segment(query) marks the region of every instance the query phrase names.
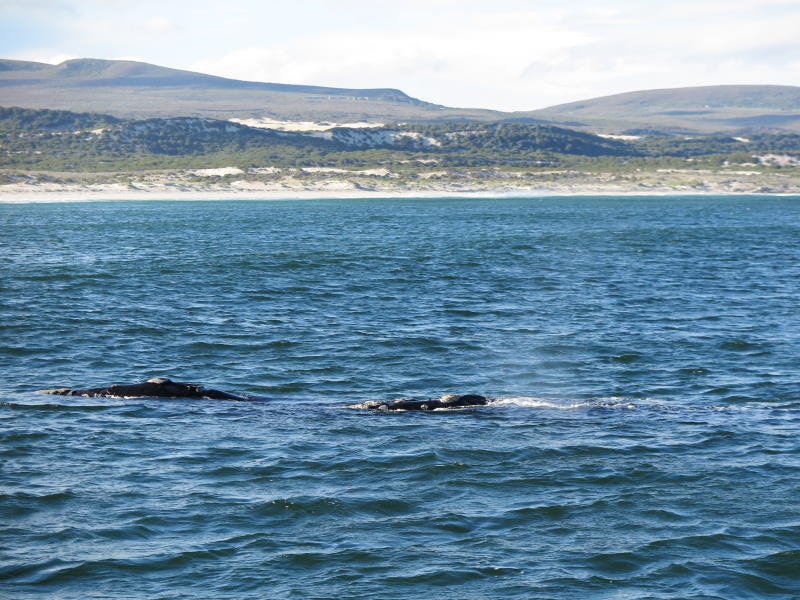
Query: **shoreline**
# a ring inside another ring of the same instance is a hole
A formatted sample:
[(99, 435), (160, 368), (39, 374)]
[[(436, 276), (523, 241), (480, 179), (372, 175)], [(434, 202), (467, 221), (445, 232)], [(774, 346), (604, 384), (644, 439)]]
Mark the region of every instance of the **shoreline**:
[(176, 173), (151, 174), (146, 178), (125, 182), (82, 178), (80, 173), (70, 180), (27, 178), (0, 185), (0, 204), (64, 202), (164, 200), (273, 200), (401, 198), (446, 198), (584, 196), (656, 196), (749, 195), (800, 196), (800, 176), (792, 174), (760, 174), (754, 177), (731, 177), (731, 173), (695, 173), (691, 181), (675, 181), (661, 173), (641, 173), (610, 177), (606, 174), (579, 172), (546, 180), (530, 178), (510, 182), (508, 178), (472, 178), (425, 181), (394, 180), (377, 177), (314, 177), (306, 180), (290, 177), (269, 181), (225, 177), (210, 181), (188, 181)]
[(7, 192), (0, 189), (0, 204), (76, 203), (142, 201), (272, 201), (377, 199), (435, 199), (440, 198), (465, 199), (575, 197), (584, 196), (606, 197), (611, 196), (627, 197), (708, 196), (731, 196), (800, 197), (800, 192), (728, 191), (668, 189), (638, 190), (619, 190), (580, 188), (568, 189), (521, 189), (473, 190), (378, 191), (364, 190), (342, 191), (304, 190), (261, 192), (220, 192), (200, 190), (182, 191), (115, 192), (76, 190), (43, 191), (38, 190)]

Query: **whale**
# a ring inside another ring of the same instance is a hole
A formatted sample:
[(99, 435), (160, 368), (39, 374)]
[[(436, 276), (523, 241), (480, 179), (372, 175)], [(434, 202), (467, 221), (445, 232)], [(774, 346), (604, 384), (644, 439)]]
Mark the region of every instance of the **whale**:
[[(259, 398), (234, 394), (192, 383), (177, 382), (163, 377), (155, 377), (140, 383), (128, 384), (113, 384), (105, 387), (91, 388), (61, 388), (38, 390), (38, 393), (65, 396), (79, 396), (95, 398), (155, 398), (248, 401), (258, 400)], [(475, 394), (448, 394), (436, 399), (426, 399), (400, 398), (386, 401), (372, 400), (347, 406), (346, 408), (382, 411), (428, 411), (474, 407), (489, 404), (489, 398)]]
[(422, 400), (410, 398), (402, 398), (386, 401), (372, 400), (357, 404), (350, 405), (346, 408), (369, 410), (385, 411), (429, 411), (445, 409), (454, 409), (481, 406), (489, 404), (489, 398), (475, 394), (448, 394), (436, 399), (428, 399)]
[(125, 385), (115, 384), (106, 387), (81, 389), (59, 388), (37, 391), (40, 393), (53, 395), (118, 398), (168, 398), (177, 399), (181, 398), (196, 399), (245, 401), (252, 400), (253, 398), (237, 395), (191, 383), (176, 382), (164, 377), (156, 377), (143, 382)]

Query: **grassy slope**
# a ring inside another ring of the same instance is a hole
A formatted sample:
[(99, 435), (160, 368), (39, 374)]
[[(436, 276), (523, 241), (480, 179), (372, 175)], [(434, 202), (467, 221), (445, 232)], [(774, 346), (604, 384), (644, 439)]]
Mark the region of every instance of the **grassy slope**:
[(721, 86), (639, 91), (565, 104), (525, 114), (542, 119), (548, 119), (601, 132), (626, 132), (636, 133), (640, 130), (657, 130), (678, 133), (748, 133), (756, 130), (781, 131), (800, 133), (800, 87), (786, 86)]
[(349, 89), (239, 81), (129, 61), (113, 61), (82, 59), (65, 62), (56, 66), (5, 60), (0, 61), (0, 105), (69, 110), (79, 112), (105, 112), (121, 118), (191, 117), (230, 118), (266, 118), (350, 122), (362, 120), (373, 122), (426, 121), (444, 118), (452, 119), (491, 120), (498, 118), (494, 111), (451, 109), (420, 101), (394, 89)]

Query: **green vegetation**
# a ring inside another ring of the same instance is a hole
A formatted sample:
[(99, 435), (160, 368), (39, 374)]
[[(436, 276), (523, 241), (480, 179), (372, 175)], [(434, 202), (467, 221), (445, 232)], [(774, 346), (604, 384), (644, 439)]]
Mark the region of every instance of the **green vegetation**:
[(645, 137), (634, 144), (644, 156), (666, 156), (687, 157), (717, 155), (735, 155), (734, 160), (745, 158), (741, 155), (760, 153), (796, 153), (800, 148), (800, 134), (771, 134), (762, 133), (750, 135), (746, 138), (714, 135), (700, 137), (668, 136)]
[[(363, 129), (337, 128), (324, 134), (290, 133), (249, 127), (233, 122), (199, 118), (124, 120), (101, 114), (0, 107), (0, 181), (7, 182), (33, 177), (42, 182), (49, 177), (65, 183), (75, 178), (126, 184), (151, 172), (234, 167), (242, 171), (235, 177), (242, 181), (276, 181), (285, 176), (308, 182), (343, 173), (353, 185), (369, 187), (377, 179), (391, 179), (394, 186), (412, 184), (420, 189), (443, 181), (458, 185), (495, 181), (534, 186), (554, 181), (591, 178), (649, 186), (642, 173), (658, 174), (657, 180), (673, 185), (701, 189), (702, 173), (714, 173), (722, 177), (749, 172), (800, 175), (800, 134), (756, 134), (744, 139), (725, 136), (694, 137), (654, 135), (631, 140), (611, 139), (548, 125), (517, 123), (473, 123), (455, 122), (401, 125)], [(196, 182), (226, 182), (234, 176), (202, 176)]]
[(376, 164), (400, 164), (414, 160), (436, 161), (448, 166), (505, 166), (553, 163), (558, 155), (621, 156), (636, 154), (635, 150), (621, 142), (550, 126), (509, 124), (462, 124), (413, 125), (355, 130), (344, 128), (334, 130), (328, 139), (309, 135), (252, 128), (231, 122), (197, 118), (151, 119), (136, 121), (122, 121), (103, 115), (12, 108), (0, 110), (0, 166), (59, 171), (137, 170), (159, 167), (182, 168), (220, 164), (264, 165), (280, 167), (313, 166), (367, 168)]
[(108, 127), (118, 123), (122, 120), (108, 115), (93, 113), (77, 113), (60, 110), (29, 110), (17, 107), (7, 108), (0, 107), (0, 130), (35, 132), (60, 131), (64, 132), (80, 130), (87, 130)]
[(622, 156), (631, 154), (631, 149), (622, 142), (576, 131), (548, 125), (508, 123), (495, 123), (470, 124), (458, 123), (444, 123), (404, 127), (404, 131), (415, 132), (437, 141), (441, 152), (449, 154), (465, 155), (492, 161), (507, 159), (512, 160), (535, 160), (542, 157), (543, 153), (554, 153), (591, 156)]

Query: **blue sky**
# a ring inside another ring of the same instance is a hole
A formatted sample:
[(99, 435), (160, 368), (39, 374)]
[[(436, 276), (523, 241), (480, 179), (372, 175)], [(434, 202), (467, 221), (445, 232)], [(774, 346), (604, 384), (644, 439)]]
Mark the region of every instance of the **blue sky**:
[(196, 0), (0, 0), (0, 57), (56, 63), (69, 58), (84, 57), (137, 60), (246, 80), (362, 88), (395, 87), (424, 100), (451, 106), (525, 110), (632, 90), (717, 84), (765, 84), (800, 85), (800, 0), (623, 0), (611, 1), (593, 0), (423, 0), (231, 0), (213, 3)]

